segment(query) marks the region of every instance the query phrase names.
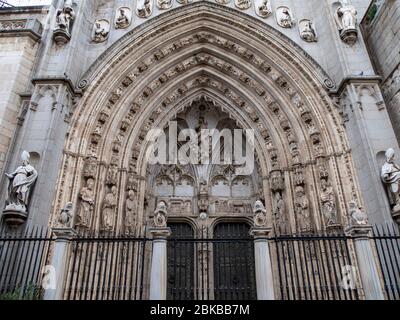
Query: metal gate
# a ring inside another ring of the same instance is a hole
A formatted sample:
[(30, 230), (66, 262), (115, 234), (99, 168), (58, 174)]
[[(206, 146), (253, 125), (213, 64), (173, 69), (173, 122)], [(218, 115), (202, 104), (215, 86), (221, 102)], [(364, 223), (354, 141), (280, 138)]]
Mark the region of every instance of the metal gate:
[(172, 300), (253, 300), (257, 299), (256, 292), (254, 250), (254, 240), (249, 235), (250, 227), (243, 223), (223, 223), (216, 226), (213, 238), (202, 230), (198, 231), (199, 238), (195, 238), (194, 230), (187, 224), (170, 224), (172, 231), (172, 237), (168, 243), (168, 276), (167, 299)]

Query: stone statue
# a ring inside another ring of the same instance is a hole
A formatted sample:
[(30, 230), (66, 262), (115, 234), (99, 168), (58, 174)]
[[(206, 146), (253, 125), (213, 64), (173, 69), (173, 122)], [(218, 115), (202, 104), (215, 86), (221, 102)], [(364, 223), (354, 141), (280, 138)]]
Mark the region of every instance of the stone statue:
[(337, 12), (338, 16), (341, 20), (341, 24), (342, 30), (350, 30), (356, 29), (357, 19), (357, 12), (354, 6), (349, 4), (346, 4), (341, 6), (337, 9)]
[(172, 6), (172, 0), (157, 0), (157, 7), (162, 10), (170, 9)]
[(257, 200), (254, 206), (254, 211), (253, 209), (254, 217), (254, 225), (259, 228), (262, 227), (266, 227), (267, 223), (267, 213), (264, 205), (261, 200)]
[(97, 160), (95, 157), (89, 157), (85, 160), (83, 176), (88, 179), (90, 178), (94, 178), (93, 179), (97, 176), (97, 171), (98, 167)]
[(312, 231), (311, 224), (311, 217), (309, 201), (302, 186), (298, 186), (295, 190), (296, 199), (295, 202), (295, 212), (298, 220), (300, 232), (308, 232)]
[(80, 208), (78, 213), (76, 225), (80, 227), (89, 228), (91, 219), (94, 209), (94, 189), (95, 181), (91, 178), (87, 180), (86, 185), (81, 191), (79, 196), (80, 200)]
[(394, 161), (395, 155), (395, 151), (391, 148), (386, 151), (385, 157), (386, 155), (386, 161), (382, 168), (381, 175), (382, 180), (387, 187), (389, 199), (390, 203), (393, 208), (393, 212), (397, 212), (400, 211), (400, 168)]
[(357, 12), (354, 6), (346, 3), (347, 4), (342, 4), (337, 8), (336, 12), (336, 16), (335, 16), (338, 27), (340, 34), (341, 39), (347, 44), (352, 45), (356, 42), (358, 38), (357, 23)]
[(272, 13), (272, 9), (271, 4), (269, 0), (256, 0), (255, 6), (256, 8), (256, 14), (261, 17), (264, 18), (269, 17)]
[(316, 32), (314, 27), (312, 21), (308, 20), (304, 20), (299, 23), (300, 27), (300, 35), (303, 40), (307, 42), (316, 42), (317, 40)]
[(281, 193), (277, 192), (276, 191), (275, 196), (273, 208), (273, 212), (275, 219), (275, 228), (277, 233), (282, 235), (287, 233), (286, 225), (285, 208), (285, 204), (283, 199)]
[(30, 156), (29, 152), (25, 151), (21, 154), (22, 166), (18, 167), (14, 172), (6, 175), (8, 177), (9, 181), (8, 191), (4, 213), (14, 213), (21, 214), (26, 217), (28, 213), (28, 207), (31, 194), (35, 183), (38, 177), (38, 174), (34, 167), (29, 164)]
[(120, 8), (119, 7), (115, 23), (115, 27), (118, 29), (124, 29), (128, 27), (131, 23), (131, 15), (129, 9), (130, 8), (122, 8), (124, 7)]
[(167, 214), (168, 216), (167, 206), (165, 202), (164, 201), (160, 201), (158, 204), (156, 209), (154, 213), (154, 226), (157, 228), (166, 228), (167, 226)]
[(150, 16), (152, 13), (152, 0), (144, 0), (144, 1), (141, 5), (138, 1), (137, 8), (137, 15), (142, 18), (146, 18)]
[(103, 216), (102, 223), (103, 230), (108, 231), (112, 231), (114, 227), (116, 208), (118, 203), (117, 202), (117, 195), (118, 191), (117, 187), (113, 186), (110, 193), (109, 191), (105, 197), (103, 204)]
[(131, 189), (128, 193), (128, 197), (126, 201), (126, 207), (125, 228), (125, 233), (128, 234), (133, 234), (135, 230), (135, 223), (136, 223), (135, 219), (137, 207), (137, 203), (135, 197), (135, 192)]
[(351, 223), (354, 225), (368, 225), (368, 217), (364, 210), (358, 206), (357, 202), (353, 200), (353, 201), (350, 202), (349, 205), (350, 210), (349, 210), (351, 221), (352, 219)]
[(66, 205), (61, 211), (59, 218), (59, 225), (64, 228), (72, 228), (73, 226), (73, 211), (74, 207), (72, 202), (70, 202), (66, 204)]
[(67, 5), (61, 9), (57, 11), (56, 20), (57, 27), (55, 28), (63, 30), (68, 33), (70, 32), (71, 28), (71, 24), (72, 22), (75, 18), (75, 14), (74, 10), (71, 6)]
[(291, 13), (290, 9), (286, 7), (282, 7), (278, 8), (276, 13), (277, 17), (277, 24), (284, 28), (292, 28), (294, 24), (294, 20)]
[(322, 208), (322, 213), (325, 219), (326, 226), (332, 226), (337, 224), (338, 223), (337, 218), (337, 212), (336, 197), (333, 188), (330, 183), (327, 182), (327, 180), (322, 180), (322, 189), (320, 197), (321, 198)]
[(104, 20), (100, 21), (101, 20), (97, 20), (94, 25), (93, 37), (93, 41), (99, 43), (103, 42), (108, 39), (109, 33), (109, 28), (108, 21)]

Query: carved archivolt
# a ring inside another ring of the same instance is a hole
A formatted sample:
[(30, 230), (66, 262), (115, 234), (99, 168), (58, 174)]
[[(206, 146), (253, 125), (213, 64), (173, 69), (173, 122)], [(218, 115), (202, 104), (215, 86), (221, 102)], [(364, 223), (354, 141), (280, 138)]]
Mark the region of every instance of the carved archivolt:
[[(175, 26), (172, 17), (166, 17), (162, 28), (137, 30), (133, 39), (126, 38), (122, 49), (117, 46), (95, 64), (98, 68), (84, 85), (88, 87), (72, 118), (70, 137), (67, 142), (59, 189), (55, 212), (60, 212), (61, 204), (81, 201), (80, 192), (83, 188), (92, 188), (94, 193), (92, 225), (109, 231), (125, 229), (126, 233), (132, 233), (135, 225), (142, 225), (146, 218), (146, 157), (148, 146), (145, 139), (147, 132), (154, 127), (165, 128), (167, 122), (200, 95), (217, 103), (244, 128), (256, 129), (257, 159), (260, 164), (260, 174), (267, 179), (278, 180), (272, 186), (264, 184), (263, 191), (267, 206), (275, 205), (275, 212), (298, 212), (297, 216), (279, 215), (278, 225), (287, 219), (294, 231), (307, 231), (324, 228), (329, 224), (320, 212), (335, 213), (339, 224), (347, 223), (346, 205), (348, 193), (357, 196), (358, 188), (353, 178), (353, 164), (339, 114), (328, 95), (332, 84), (318, 69), (310, 58), (298, 53), (295, 45), (289, 42), (285, 48), (276, 42), (277, 34), (265, 34), (247, 26), (255, 21), (240, 22), (236, 19), (229, 19), (232, 12), (210, 13), (199, 15), (188, 7), (185, 18), (192, 18)], [(208, 19), (210, 27), (193, 28), (195, 19)], [(130, 218), (125, 227), (120, 211)], [(316, 180), (321, 182), (321, 188), (312, 188)], [(233, 26), (236, 30), (235, 40), (230, 36)], [(90, 120), (84, 124), (78, 120), (83, 117)], [(136, 216), (132, 217), (132, 207), (137, 208)], [(335, 210), (328, 210), (332, 205), (332, 199), (338, 200), (333, 204)], [(215, 22), (219, 29), (212, 29)], [(286, 208), (280, 208), (282, 200)], [(275, 176), (279, 171), (281, 178)]]

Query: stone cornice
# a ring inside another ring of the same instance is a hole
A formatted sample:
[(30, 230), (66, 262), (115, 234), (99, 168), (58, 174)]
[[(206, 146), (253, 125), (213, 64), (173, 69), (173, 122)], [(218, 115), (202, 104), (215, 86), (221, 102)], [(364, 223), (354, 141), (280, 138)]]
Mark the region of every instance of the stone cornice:
[(77, 91), (71, 79), (64, 77), (65, 78), (57, 77), (49, 77), (45, 78), (35, 78), (31, 80), (34, 85), (39, 84), (59, 84), (67, 86), (68, 90), (75, 95), (80, 95), (82, 91)]
[(331, 92), (331, 95), (340, 95), (346, 86), (350, 84), (364, 84), (369, 83), (380, 84), (382, 81), (382, 77), (377, 75), (372, 75), (374, 76), (349, 76), (343, 79), (340, 83), (337, 90)]
[(42, 36), (43, 28), (41, 23), (36, 19), (14, 19), (10, 20), (0, 20), (0, 37), (29, 37), (36, 41), (40, 41)]

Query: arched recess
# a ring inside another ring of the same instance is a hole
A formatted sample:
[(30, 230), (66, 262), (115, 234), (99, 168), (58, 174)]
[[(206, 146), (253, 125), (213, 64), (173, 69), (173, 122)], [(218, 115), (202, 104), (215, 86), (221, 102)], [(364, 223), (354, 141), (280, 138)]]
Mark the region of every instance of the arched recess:
[[(113, 225), (108, 230), (140, 234), (155, 207), (150, 207), (146, 197), (149, 143), (145, 141), (146, 133), (153, 128), (165, 129), (169, 121), (198, 99), (205, 99), (224, 112), (243, 129), (254, 129), (256, 156), (262, 182), (259, 197), (263, 199), (276, 230), (285, 229), (285, 232), (306, 232), (336, 228), (347, 224), (347, 203), (353, 199), (361, 203), (350, 150), (339, 113), (328, 94), (335, 87), (318, 64), (294, 43), (275, 29), (237, 11), (208, 2), (197, 2), (163, 14), (127, 34), (106, 51), (88, 71), (79, 85), (84, 95), (77, 105), (73, 115), (54, 207), (55, 214), (68, 200), (77, 203), (77, 216), (84, 214), (90, 216), (90, 228), (103, 228), (101, 221), (104, 214), (112, 214)], [(334, 202), (334, 211), (329, 211), (326, 200)], [(327, 217), (330, 213), (335, 215), (333, 223)], [(127, 214), (134, 214), (134, 218), (128, 219)], [(88, 198), (94, 201), (89, 205)]]

